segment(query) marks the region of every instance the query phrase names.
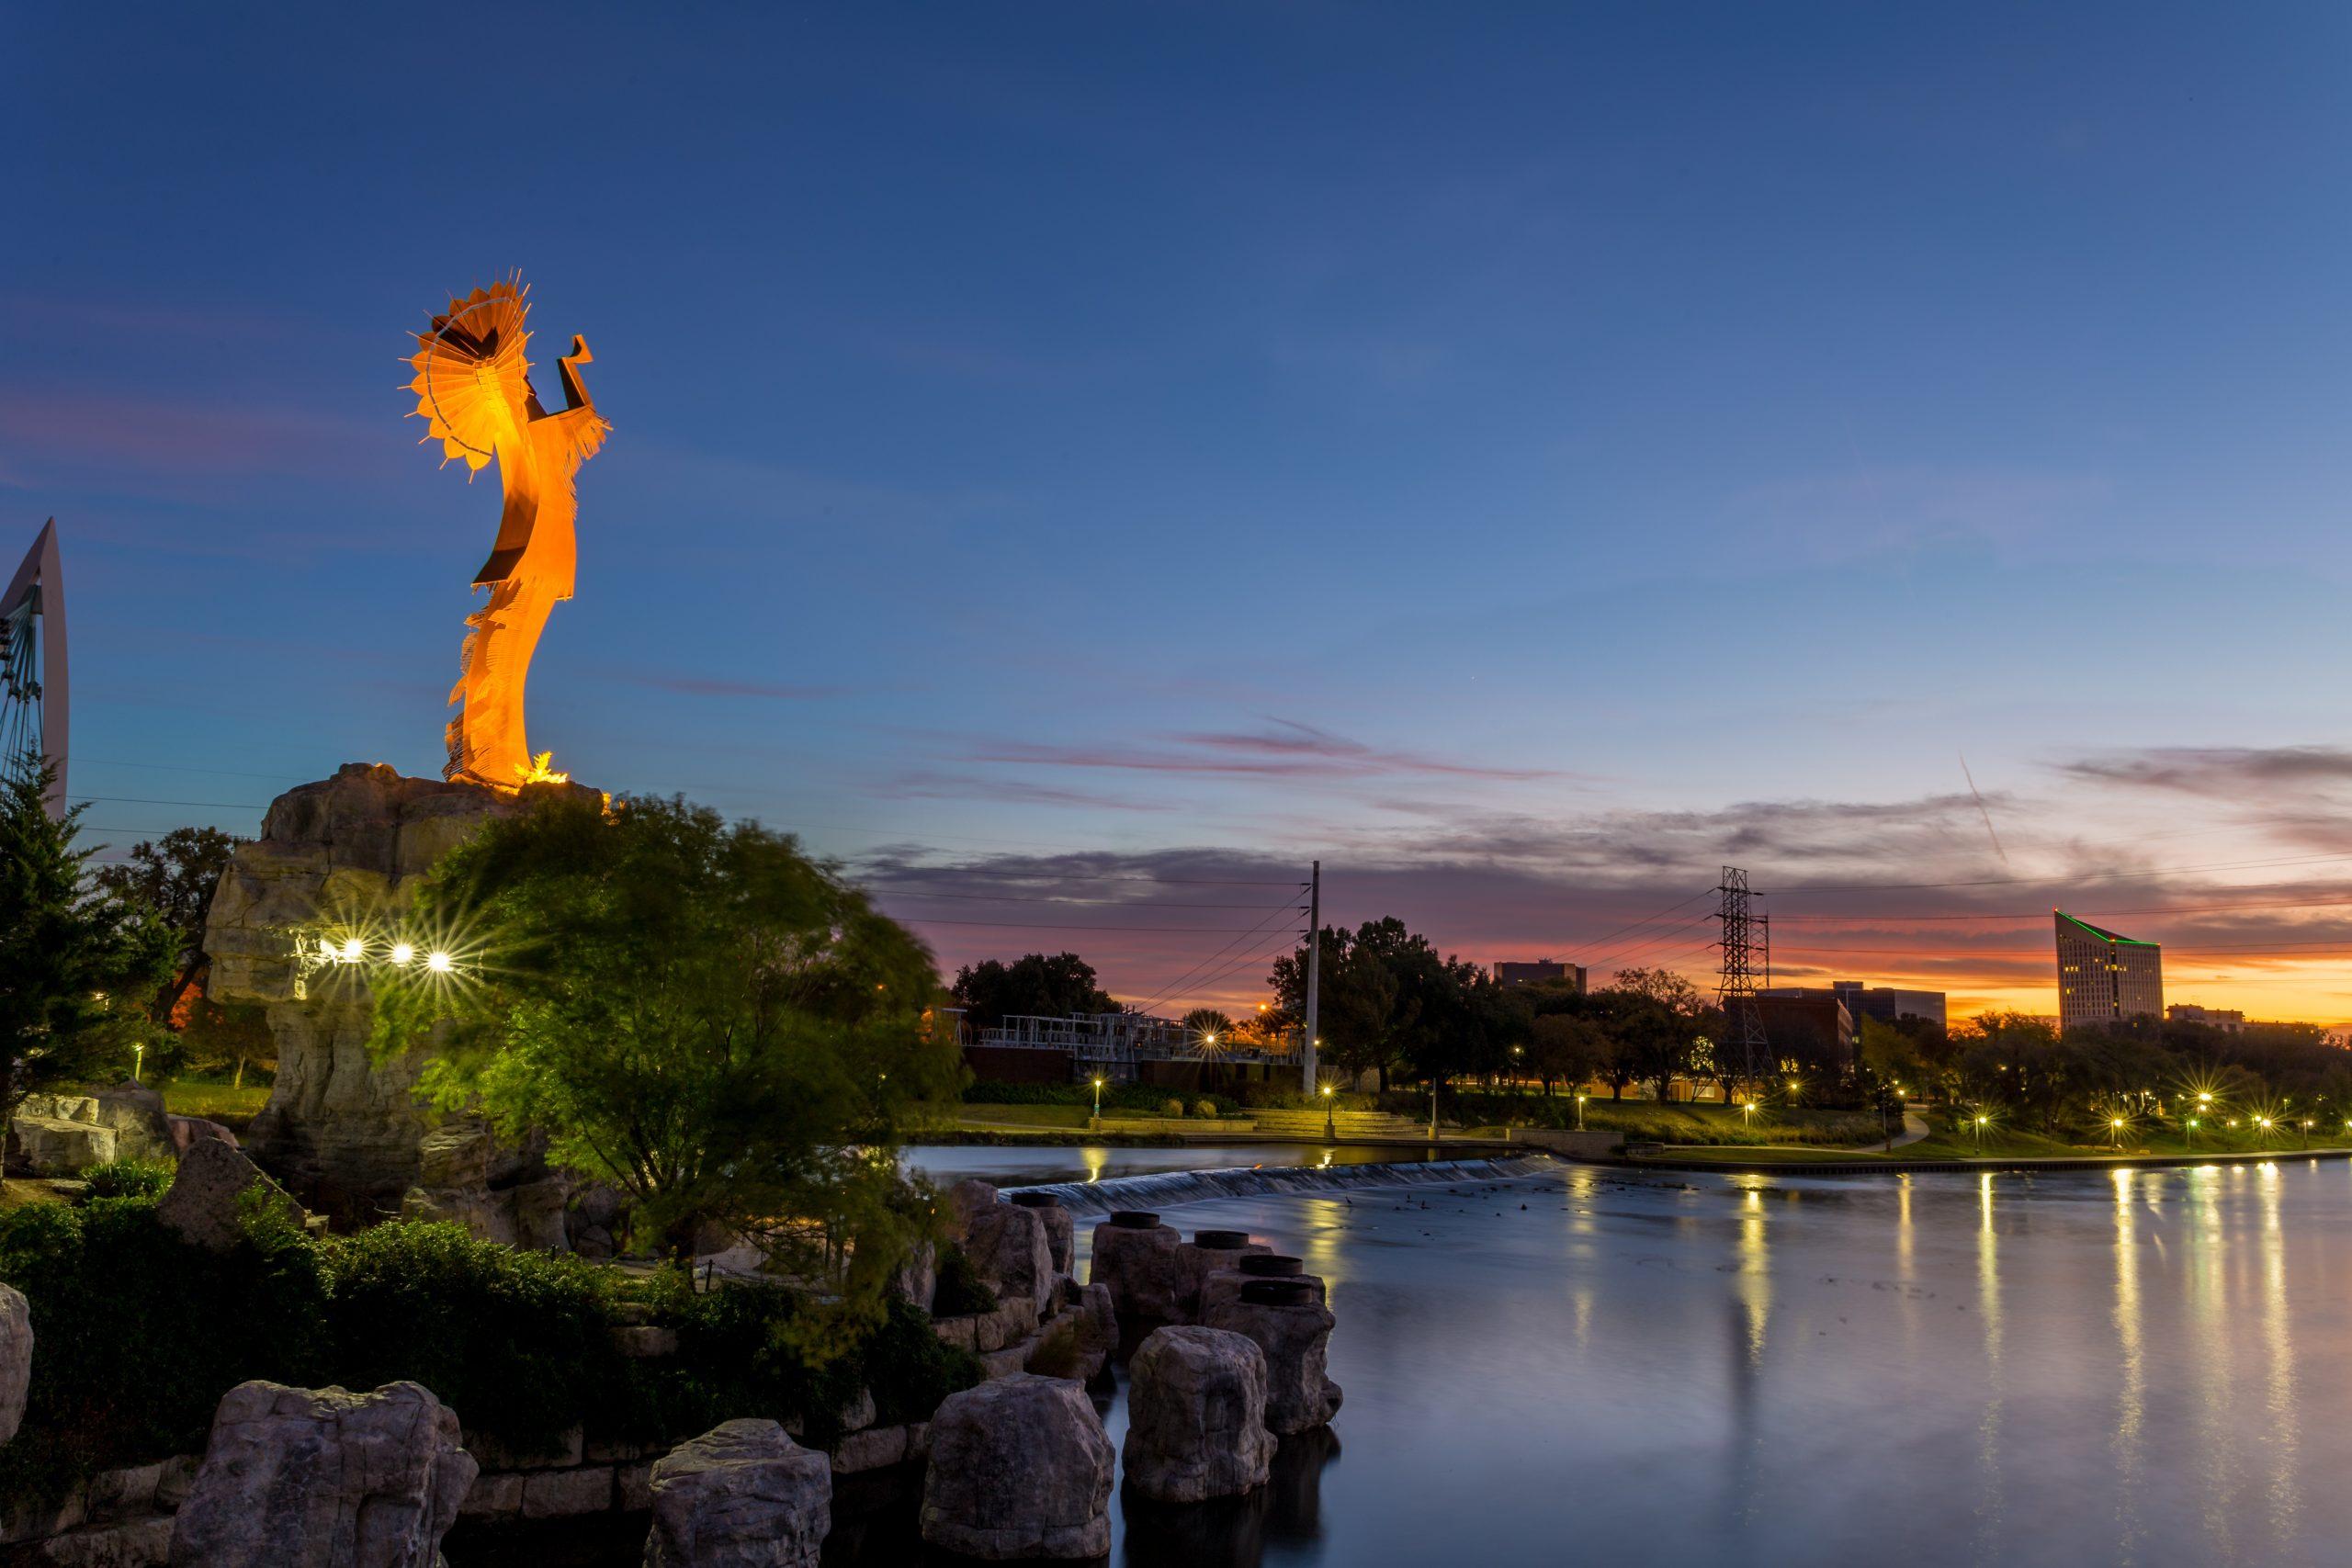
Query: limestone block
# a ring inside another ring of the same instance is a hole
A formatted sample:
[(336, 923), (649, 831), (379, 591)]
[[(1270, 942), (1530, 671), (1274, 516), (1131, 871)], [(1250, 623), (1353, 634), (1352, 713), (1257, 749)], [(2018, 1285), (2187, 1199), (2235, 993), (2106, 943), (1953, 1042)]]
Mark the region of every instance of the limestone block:
[(1098, 1557), (1110, 1550), (1108, 1505), (1116, 1456), (1091, 1402), (1076, 1382), (1018, 1373), (949, 1395), (932, 1420), (921, 1520), (922, 1537), (933, 1545), (987, 1560)]
[(36, 1174), (46, 1176), (73, 1176), (117, 1157), (118, 1133), (113, 1129), (81, 1121), (28, 1115), (20, 1111), (15, 1118), (9, 1132), (25, 1164)]
[(977, 1351), (978, 1348), (978, 1325), (983, 1319), (993, 1314), (962, 1314), (944, 1318), (935, 1318), (933, 1323), (933, 1332), (943, 1342), (967, 1351)]
[(293, 1388), (255, 1380), (231, 1390), (217, 1409), (204, 1459), (189, 1495), (175, 1517), (170, 1562), (177, 1568), (287, 1568), (315, 1563), (348, 1564), (350, 1568), (431, 1568), (477, 1472), (476, 1461), (460, 1447), (458, 1416), (416, 1382), (395, 1382), (367, 1393)]
[(240, 1141), (232, 1131), (222, 1123), (199, 1117), (173, 1113), (166, 1116), (174, 1159), (182, 1155), (196, 1142), (208, 1139), (225, 1143), (232, 1148), (240, 1147)]
[(168, 1562), (174, 1526), (172, 1518), (160, 1516), (81, 1529), (43, 1541), (34, 1550), (30, 1561), (48, 1568), (159, 1568)]
[[(1051, 1299), (1054, 1272), (1044, 1224), (1035, 1210), (992, 1200), (985, 1205), (958, 1202), (966, 1216), (961, 1245), (980, 1278), (995, 1289), (1001, 1298), (1024, 1298), (1035, 1308), (1043, 1308)], [(963, 1195), (967, 1188), (985, 1187), (983, 1182), (960, 1183), (954, 1192)]]
[(1204, 1230), (1196, 1232), (1193, 1240), (1179, 1247), (1179, 1258), (1183, 1281), (1180, 1291), (1179, 1305), (1182, 1322), (1199, 1322), (1204, 1283), (1212, 1273), (1234, 1269), (1243, 1256), (1272, 1253), (1270, 1246), (1250, 1241), (1245, 1232)]
[(1267, 1481), (1276, 1443), (1265, 1426), (1267, 1378), (1264, 1354), (1254, 1341), (1230, 1331), (1193, 1326), (1159, 1328), (1144, 1340), (1130, 1361), (1129, 1426), (1122, 1453), (1126, 1482), (1144, 1495), (1161, 1502), (1188, 1503), (1245, 1493)]
[(932, 1243), (924, 1242), (914, 1247), (894, 1275), (892, 1281), (893, 1290), (920, 1309), (930, 1311), (935, 1293), (936, 1282), (936, 1254)]
[(644, 1553), (645, 1568), (817, 1568), (831, 1523), (831, 1469), (824, 1454), (801, 1449), (772, 1420), (731, 1420), (673, 1450), (653, 1465), (650, 1479), (652, 1525)]
[(520, 1516), (525, 1476), (517, 1472), (484, 1472), (479, 1474), (461, 1505), (460, 1513), (463, 1517), (491, 1520), (509, 1519)]
[(616, 1466), (616, 1509), (627, 1513), (642, 1513), (651, 1506), (651, 1473), (654, 1461), (642, 1461)]
[(484, 1433), (469, 1434), (463, 1438), (467, 1449), (485, 1469), (497, 1472), (521, 1472), (572, 1468), (582, 1464), (586, 1458), (583, 1428), (574, 1426), (558, 1436), (552, 1447), (539, 1450), (514, 1449)]
[(1014, 1204), (1028, 1208), (1038, 1216), (1046, 1230), (1051, 1268), (1057, 1274), (1066, 1274), (1071, 1269), (1074, 1254), (1074, 1219), (1055, 1195), (1042, 1191), (1014, 1192), (1011, 1200)]
[(845, 1435), (831, 1451), (831, 1465), (835, 1473), (858, 1473), (899, 1464), (907, 1458), (908, 1432), (904, 1426), (872, 1427)]

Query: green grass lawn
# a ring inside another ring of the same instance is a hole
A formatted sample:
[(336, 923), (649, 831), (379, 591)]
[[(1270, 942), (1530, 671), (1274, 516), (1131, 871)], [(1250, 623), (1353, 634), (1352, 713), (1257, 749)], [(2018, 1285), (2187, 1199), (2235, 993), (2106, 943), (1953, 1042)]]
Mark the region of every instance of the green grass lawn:
[[(2297, 1154), (2306, 1147), (2299, 1126), (2291, 1137), (2274, 1131), (2266, 1137), (2255, 1127), (2200, 1129), (2193, 1144), (2182, 1132), (2169, 1127), (2126, 1128), (2119, 1143), (2093, 1138), (2073, 1143), (2028, 1130), (1996, 1125), (1987, 1127), (1981, 1141), (1971, 1132), (1935, 1131), (1923, 1140), (1897, 1147), (1890, 1156), (1875, 1146), (1813, 1149), (1794, 1147), (1750, 1151), (1677, 1150), (1676, 1157), (1719, 1158), (1727, 1163), (1768, 1164), (1840, 1160), (1866, 1163), (1876, 1160), (2062, 1157), (2090, 1157), (2121, 1155), (2190, 1156), (2200, 1155)], [(2315, 1126), (2309, 1148), (2342, 1147), (2352, 1144), (2338, 1126), (2338, 1137), (2328, 1139)]]
[(1691, 1145), (1764, 1145), (1802, 1144), (1853, 1145), (1880, 1139), (1880, 1120), (1875, 1113), (1840, 1111), (1763, 1110), (1749, 1119), (1737, 1109), (1716, 1104), (1593, 1100), (1585, 1106), (1585, 1125), (1589, 1130), (1620, 1132), (1630, 1140)]
[(174, 1079), (159, 1086), (167, 1112), (209, 1119), (247, 1119), (259, 1111), (269, 1098), (269, 1086), (248, 1084), (239, 1088), (224, 1084)]

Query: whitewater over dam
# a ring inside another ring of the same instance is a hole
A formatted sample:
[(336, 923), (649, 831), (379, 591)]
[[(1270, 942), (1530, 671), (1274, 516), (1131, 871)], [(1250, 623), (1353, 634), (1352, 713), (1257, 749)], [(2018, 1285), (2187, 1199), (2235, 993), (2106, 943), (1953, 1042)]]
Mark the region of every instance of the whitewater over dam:
[(1248, 1168), (1167, 1171), (1090, 1180), (1035, 1184), (1006, 1190), (1050, 1193), (1075, 1214), (1100, 1215), (1121, 1210), (1160, 1211), (1215, 1200), (1333, 1194), (1373, 1188), (1444, 1187), (1552, 1174), (1561, 1168), (1550, 1156), (1530, 1155), (1494, 1158), (1297, 1167)]

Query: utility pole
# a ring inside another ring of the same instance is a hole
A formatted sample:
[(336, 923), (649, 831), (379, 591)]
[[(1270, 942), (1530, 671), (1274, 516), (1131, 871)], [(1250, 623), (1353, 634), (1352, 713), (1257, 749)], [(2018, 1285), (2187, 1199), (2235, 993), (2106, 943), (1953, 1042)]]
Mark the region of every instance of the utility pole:
[(1307, 965), (1306, 987), (1304, 1036), (1302, 1043), (1303, 1089), (1310, 1097), (1317, 1093), (1317, 1055), (1319, 997), (1319, 858), (1311, 863)]
[(1745, 870), (1724, 865), (1719, 882), (1722, 964), (1718, 998), (1725, 1019), (1726, 1047), (1738, 1050), (1743, 1077), (1752, 1102), (1764, 1066), (1770, 1060), (1770, 1047), (1757, 999), (1758, 946), (1761, 940), (1763, 970), (1769, 985), (1769, 921), (1751, 913), (1751, 893)]

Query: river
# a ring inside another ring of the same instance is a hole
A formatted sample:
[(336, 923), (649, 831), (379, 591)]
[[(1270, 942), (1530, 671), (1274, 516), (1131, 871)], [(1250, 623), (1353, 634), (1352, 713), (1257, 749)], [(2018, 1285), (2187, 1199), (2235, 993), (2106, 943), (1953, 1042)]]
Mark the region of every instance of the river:
[[(1407, 1565), (1563, 1560), (1635, 1563), (2261, 1563), (2340, 1562), (2352, 1534), (2352, 1384), (2342, 1361), (2352, 1289), (2352, 1162), (2277, 1164), (2107, 1174), (1815, 1178), (1668, 1176), (1572, 1166), (1522, 1180), (1219, 1200), (1161, 1210), (1177, 1225), (1247, 1228), (1328, 1278), (1337, 1324), (1329, 1362), (1347, 1396), (1329, 1443), (1289, 1445), (1276, 1487), (1242, 1505), (1114, 1521), (1114, 1563)], [(954, 1150), (1065, 1180), (1074, 1151)], [(1099, 1175), (1168, 1169), (1196, 1151), (1117, 1151)], [(827, 1561), (880, 1562), (907, 1544), (885, 1525)], [(1123, 1392), (1106, 1412), (1114, 1444), (1125, 1427)]]

